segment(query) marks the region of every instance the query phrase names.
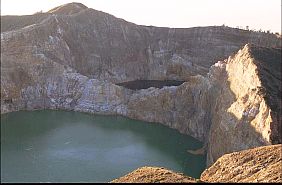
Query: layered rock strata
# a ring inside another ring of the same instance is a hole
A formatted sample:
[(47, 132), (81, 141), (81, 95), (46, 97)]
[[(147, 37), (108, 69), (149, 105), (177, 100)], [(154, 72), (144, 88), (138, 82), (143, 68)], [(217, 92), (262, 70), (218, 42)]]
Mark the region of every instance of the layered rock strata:
[(219, 26), (188, 28), (171, 28), (147, 26), (142, 26), (134, 24), (105, 13), (88, 8), (78, 3), (72, 3), (55, 8), (46, 13), (40, 13), (28, 16), (1, 16), (1, 36), (2, 50), (14, 51), (10, 55), (22, 53), (21, 59), (30, 55), (45, 57), (57, 63), (73, 68), (79, 73), (88, 77), (103, 80), (107, 80), (113, 83), (117, 83), (139, 79), (160, 80), (186, 80), (189, 76), (200, 74), (205, 76), (211, 66), (215, 61), (222, 60), (226, 58), (246, 44), (251, 43), (267, 47), (272, 47), (281, 46), (280, 39), (274, 34), (269, 34)]

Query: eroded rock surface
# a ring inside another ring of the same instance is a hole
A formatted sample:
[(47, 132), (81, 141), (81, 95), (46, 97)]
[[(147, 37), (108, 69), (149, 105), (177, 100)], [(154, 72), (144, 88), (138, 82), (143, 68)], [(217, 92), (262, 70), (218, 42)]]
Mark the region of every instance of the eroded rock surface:
[(204, 171), (201, 176), (200, 180), (207, 182), (267, 182), (282, 183), (282, 144), (277, 145), (265, 146), (233, 153), (227, 154), (221, 157), (209, 168)]
[(110, 182), (113, 183), (191, 183), (200, 182), (200, 180), (192, 178), (193, 177), (185, 176), (184, 174), (171, 171), (164, 168), (154, 167), (141, 167), (126, 175)]
[(263, 48), (250, 45), (247, 45), (235, 55), (221, 62), (216, 63), (211, 69), (209, 76), (218, 92), (216, 100), (212, 110), (212, 123), (209, 132), (208, 141), (207, 160), (208, 166), (225, 153), (229, 153), (259, 146), (281, 143), (281, 53), (281, 49), (267, 48)]
[(127, 22), (105, 13), (88, 8), (78, 3), (72, 3), (55, 8), (46, 13), (37, 14), (29, 16), (1, 16), (1, 36), (2, 50), (14, 51), (10, 55), (21, 52), (21, 58), (34, 55), (45, 57), (57, 63), (73, 68), (79, 73), (88, 77), (117, 83), (139, 79), (156, 80), (186, 80), (189, 76), (199, 74), (204, 75), (208, 72), (209, 68), (215, 61), (224, 59), (233, 53), (238, 51), (241, 47), (248, 43), (258, 44), (262, 46), (270, 47), (281, 46), (280, 39), (274, 34), (261, 33), (225, 27), (201, 27), (181, 29), (182, 28), (170, 28), (146, 26), (142, 26)]
[(170, 127), (178, 130), (182, 133), (188, 134), (202, 141), (204, 141), (210, 125), (210, 116), (209, 111), (211, 108), (211, 94), (207, 92), (211, 89), (211, 85), (207, 78), (199, 75), (189, 78), (186, 82), (179, 86), (165, 87), (161, 89), (153, 88), (153, 87), (145, 90), (141, 90), (133, 94), (130, 98), (128, 104), (128, 116), (132, 118), (154, 122), (162, 123)]

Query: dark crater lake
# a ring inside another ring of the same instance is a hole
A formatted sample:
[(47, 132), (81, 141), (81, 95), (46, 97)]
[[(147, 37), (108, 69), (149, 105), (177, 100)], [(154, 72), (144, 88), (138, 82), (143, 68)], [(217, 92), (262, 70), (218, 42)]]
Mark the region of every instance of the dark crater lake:
[(156, 123), (150, 123), (134, 120), (119, 116), (111, 116), (93, 115), (76, 112), (43, 110), (41, 111), (23, 111), (10, 113), (1, 115), (1, 182), (108, 182), (114, 179), (122, 176), (142, 166), (155, 166), (164, 167), (199, 179), (201, 173), (204, 169), (206, 160), (204, 155), (193, 155), (187, 152), (188, 149), (193, 150), (202, 147), (202, 143), (189, 136), (178, 133), (177, 131)]
[(134, 80), (136, 81), (132, 81), (124, 82), (116, 84), (117, 85), (122, 86), (129, 89), (134, 90), (146, 89), (152, 87), (159, 88), (163, 88), (165, 86), (178, 86), (184, 83), (185, 81), (167, 80)]

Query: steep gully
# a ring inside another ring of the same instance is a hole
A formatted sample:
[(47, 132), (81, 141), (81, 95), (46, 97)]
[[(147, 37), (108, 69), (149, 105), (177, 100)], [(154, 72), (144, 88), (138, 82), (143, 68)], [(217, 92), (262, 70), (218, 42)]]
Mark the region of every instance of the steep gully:
[[(270, 58), (257, 56), (272, 56), (276, 60), (271, 60), (275, 70), (281, 65), (281, 49), (268, 49), (245, 44), (249, 42), (268, 47), (272, 46), (281, 47), (280, 39), (273, 34), (259, 33), (225, 27), (210, 27), (181, 29), (148, 27), (136, 25), (95, 10), (80, 5), (73, 10), (74, 4), (68, 4), (44, 14), (36, 15), (34, 24), (6, 26), (12, 22), (4, 20), (14, 17), (3, 17), (4, 29), (1, 34), (1, 114), (13, 111), (43, 109), (60, 109), (101, 114), (114, 114), (151, 122), (161, 123), (204, 142), (207, 153), (207, 166), (212, 164), (223, 154), (264, 145), (281, 143), (281, 106), (276, 102), (281, 102), (281, 74), (280, 70), (274, 74), (268, 68)], [(167, 86), (160, 88), (151, 87), (146, 89), (136, 90), (115, 85), (135, 80), (176, 80), (185, 82), (178, 86)]]

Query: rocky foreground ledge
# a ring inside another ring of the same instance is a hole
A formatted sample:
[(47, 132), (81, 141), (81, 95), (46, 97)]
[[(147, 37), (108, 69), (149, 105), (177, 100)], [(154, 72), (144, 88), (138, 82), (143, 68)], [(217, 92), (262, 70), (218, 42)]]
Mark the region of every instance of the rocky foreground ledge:
[(181, 173), (177, 173), (167, 169), (159, 167), (149, 167), (145, 166), (137, 169), (130, 173), (124, 176), (119, 178), (112, 181), (110, 182), (115, 183), (124, 183), (122, 182), (131, 183), (172, 183), (170, 182), (177, 183), (192, 183), (200, 181), (200, 180), (187, 176)]
[(253, 149), (245, 150), (224, 155), (217, 160), (212, 166), (204, 171), (199, 179), (195, 179), (191, 177), (185, 175), (181, 173), (177, 173), (164, 168), (152, 167), (145, 167), (139, 168), (128, 174), (110, 182), (115, 183), (137, 183), (141, 182), (146, 183), (189, 183), (208, 182), (212, 183), (217, 182), (255, 182), (282, 183), (282, 145), (280, 144), (278, 145), (274, 145), (259, 147)]

